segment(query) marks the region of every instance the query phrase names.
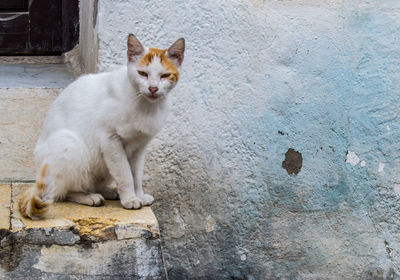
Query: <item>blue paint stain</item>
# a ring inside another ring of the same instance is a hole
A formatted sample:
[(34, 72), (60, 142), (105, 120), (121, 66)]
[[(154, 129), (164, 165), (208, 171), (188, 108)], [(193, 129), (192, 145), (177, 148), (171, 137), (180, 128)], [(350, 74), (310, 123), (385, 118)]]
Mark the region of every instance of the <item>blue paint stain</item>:
[[(352, 37), (352, 46), (336, 46), (337, 42), (322, 35), (316, 40), (311, 40), (303, 44), (304, 48), (297, 50), (297, 55), (288, 60), (297, 77), (290, 82), (301, 81), (301, 85), (295, 93), (285, 81), (277, 80), (272, 68), (268, 74), (264, 74), (264, 93), (274, 95), (266, 106), (262, 115), (254, 115), (252, 110), (258, 106), (259, 100), (253, 98), (248, 107), (241, 107), (235, 111), (243, 144), (250, 155), (246, 164), (258, 167), (253, 170), (255, 180), (254, 189), (264, 184), (268, 186), (269, 196), (276, 205), (293, 209), (335, 209), (344, 202), (348, 205), (363, 207), (366, 198), (371, 207), (378, 202), (376, 189), (379, 182), (392, 182), (394, 177), (380, 177), (374, 169), (379, 161), (388, 162), (398, 162), (400, 148), (395, 139), (400, 132), (396, 117), (399, 113), (398, 93), (394, 84), (399, 84), (397, 59), (387, 53), (391, 49), (379, 48), (378, 40), (372, 41), (367, 38), (384, 36), (386, 45), (395, 38), (390, 34), (396, 29), (386, 27), (396, 25), (387, 18), (383, 21), (378, 14), (362, 14), (349, 19), (349, 24), (345, 28), (344, 36)], [(304, 156), (304, 169), (295, 180), (283, 172), (281, 165), (285, 153), (289, 147), (301, 151)], [(345, 154), (346, 150), (354, 150), (368, 163), (364, 169), (359, 166), (353, 167), (345, 163)], [(306, 56), (308, 49), (320, 51), (317, 56), (313, 54)], [(391, 128), (390, 137), (386, 137), (388, 124)], [(301, 189), (307, 189), (306, 194), (299, 195)], [(286, 131), (287, 135), (280, 135), (277, 131)], [(393, 50), (397, 46), (393, 40)], [(264, 192), (264, 188), (259, 187), (259, 191)], [(396, 63), (392, 64), (394, 58)]]

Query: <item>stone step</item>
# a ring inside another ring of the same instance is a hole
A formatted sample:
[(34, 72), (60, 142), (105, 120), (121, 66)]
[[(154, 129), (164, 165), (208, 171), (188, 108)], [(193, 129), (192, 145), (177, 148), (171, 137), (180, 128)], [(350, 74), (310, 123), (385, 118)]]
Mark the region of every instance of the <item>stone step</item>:
[(17, 208), (18, 198), (31, 184), (16, 183), (0, 185), (0, 279), (166, 279), (166, 274), (164, 269), (161, 251), (160, 233), (156, 218), (150, 207), (145, 207), (139, 210), (126, 210), (121, 207), (119, 201), (106, 201), (105, 206), (99, 207), (92, 207), (66, 202), (56, 203), (52, 205), (48, 218), (44, 220), (34, 221), (21, 217)]
[[(33, 159), (33, 150), (40, 132), (42, 124), (49, 106), (61, 90), (74, 80), (74, 78), (65, 65), (60, 63), (60, 59), (56, 57), (26, 58), (21, 58), (17, 59), (13, 58), (1, 57), (0, 60), (0, 182), (25, 181), (32, 181), (35, 177), (35, 173)], [(12, 64), (17, 62), (21, 64)]]
[(33, 151), (37, 140), (41, 130), (42, 123), (46, 115), (47, 109), (61, 89), (47, 88), (0, 88), (0, 181), (6, 182), (11, 181), (27, 181), (34, 180), (35, 174), (33, 155)]
[(73, 203), (63, 202), (53, 204), (46, 219), (35, 221), (23, 218), (18, 211), (18, 198), (26, 188), (30, 186), (35, 177), (33, 151), (49, 106), (63, 88), (75, 79), (58, 57), (24, 57), (14, 58), (0, 57), (0, 273), (0, 279), (167, 279), (162, 259), (159, 226), (151, 208), (145, 207), (139, 210), (126, 210), (122, 208), (119, 201), (107, 201), (103, 207), (90, 207)]

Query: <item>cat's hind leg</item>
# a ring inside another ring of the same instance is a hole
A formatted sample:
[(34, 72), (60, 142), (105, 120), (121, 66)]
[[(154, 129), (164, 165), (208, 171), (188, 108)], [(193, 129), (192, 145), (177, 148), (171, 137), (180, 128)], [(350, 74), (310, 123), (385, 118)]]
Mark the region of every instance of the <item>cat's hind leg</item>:
[(105, 199), (110, 200), (115, 200), (119, 199), (118, 191), (116, 187), (108, 186), (107, 187), (100, 189), (99, 192)]
[(96, 192), (101, 194), (105, 199), (110, 200), (115, 200), (119, 199), (119, 197), (117, 187), (112, 181), (111, 179), (100, 178), (95, 181), (94, 186)]
[(68, 193), (94, 193), (92, 175), (90, 171), (90, 153), (84, 141), (73, 131), (66, 129), (61, 129), (51, 134), (46, 140), (38, 143), (35, 149), (35, 161), (38, 166), (48, 165), (49, 173), (48, 180), (49, 186), (44, 194), (46, 200), (58, 201), (63, 200), (67, 197)]
[(90, 206), (95, 206), (95, 207), (99, 206), (103, 206), (104, 204), (105, 199), (104, 198), (101, 194), (95, 193), (94, 193), (73, 192), (67, 194), (66, 200), (77, 203)]

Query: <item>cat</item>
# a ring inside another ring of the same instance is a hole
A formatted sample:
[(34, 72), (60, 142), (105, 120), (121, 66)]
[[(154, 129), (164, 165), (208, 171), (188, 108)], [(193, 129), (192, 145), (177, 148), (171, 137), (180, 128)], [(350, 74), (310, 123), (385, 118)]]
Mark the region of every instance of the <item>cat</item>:
[[(36, 219), (44, 218), (50, 204), (56, 201), (66, 200), (92, 206), (102, 206), (105, 199), (119, 199), (122, 206), (127, 209), (136, 209), (152, 204), (154, 200), (153, 195), (143, 193), (142, 183), (145, 149), (149, 142), (160, 130), (166, 121), (169, 109), (168, 94), (175, 86), (179, 79), (179, 72), (184, 58), (185, 40), (181, 37), (167, 49), (145, 48), (133, 34), (129, 34), (127, 42), (127, 50), (128, 64), (114, 71), (82, 76), (65, 88), (51, 105), (44, 122), (43, 127), (34, 151), (37, 170), (36, 184), (25, 192), (19, 202), (19, 208), (22, 215), (27, 218)], [(114, 181), (117, 188), (110, 187)]]

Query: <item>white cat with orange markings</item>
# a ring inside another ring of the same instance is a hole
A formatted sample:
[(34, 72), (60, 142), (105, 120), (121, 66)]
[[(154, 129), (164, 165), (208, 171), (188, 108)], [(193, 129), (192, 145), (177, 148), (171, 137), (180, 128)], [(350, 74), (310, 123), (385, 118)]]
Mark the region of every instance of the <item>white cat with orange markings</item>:
[[(128, 209), (138, 209), (154, 202), (153, 196), (143, 193), (142, 180), (145, 150), (150, 141), (162, 128), (168, 116), (168, 94), (175, 86), (179, 78), (179, 70), (184, 57), (185, 43), (183, 38), (179, 39), (167, 49), (163, 50), (144, 47), (134, 35), (130, 34), (128, 38), (128, 65), (112, 72), (86, 75), (78, 79), (62, 91), (51, 106), (44, 122), (43, 129), (35, 149), (35, 160), (38, 172), (36, 186), (25, 192), (20, 201), (20, 210), (23, 216), (35, 219), (42, 218), (49, 204), (55, 201), (66, 200), (92, 206), (102, 206), (105, 199), (120, 199), (122, 206)], [(114, 180), (117, 188), (109, 187)]]

